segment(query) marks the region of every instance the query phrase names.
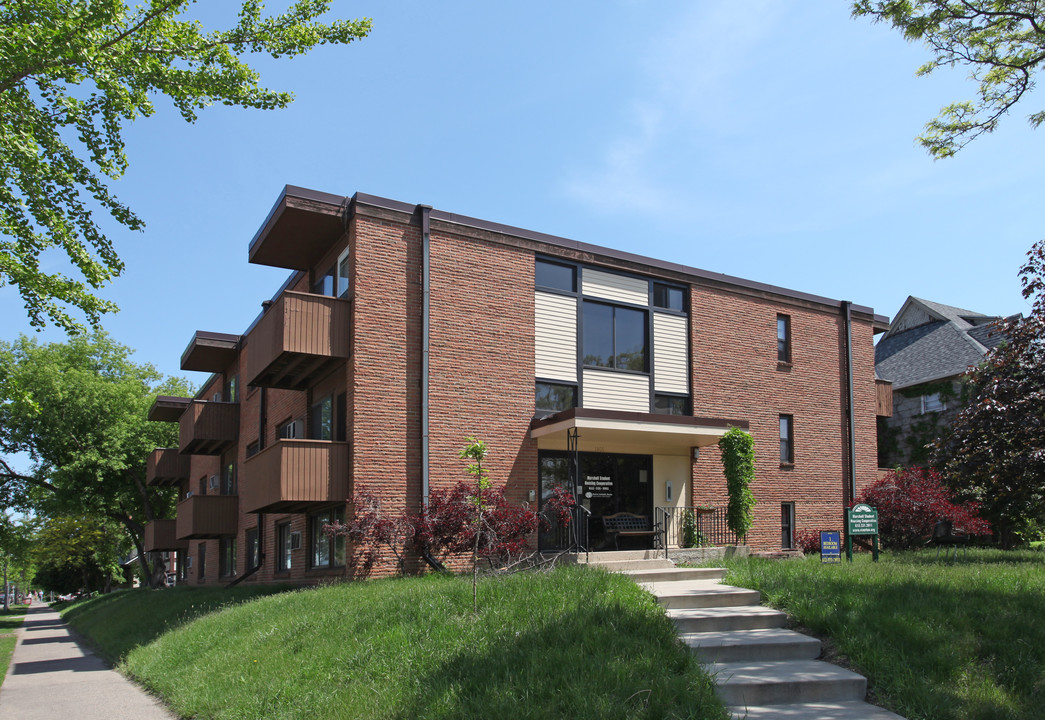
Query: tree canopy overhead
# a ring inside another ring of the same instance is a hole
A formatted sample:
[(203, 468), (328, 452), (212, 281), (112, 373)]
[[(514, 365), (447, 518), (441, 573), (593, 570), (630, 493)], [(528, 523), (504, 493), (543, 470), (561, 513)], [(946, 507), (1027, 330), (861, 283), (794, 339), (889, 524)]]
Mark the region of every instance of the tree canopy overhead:
[[(370, 19), (318, 22), (329, 8), (330, 0), (297, 0), (283, 13), (264, 17), (262, 0), (240, 0), (238, 20), (228, 29), (205, 30), (200, 22), (185, 15), (196, 0), (150, 0), (132, 7), (123, 0), (0, 0), (0, 283), (17, 286), (33, 326), (41, 327), (51, 322), (73, 333), (82, 327), (72, 313), (79, 311), (96, 327), (102, 314), (117, 309), (94, 292), (124, 270), (117, 253), (92, 216), (100, 208), (131, 230), (143, 229), (143, 222), (109, 190), (105, 180), (119, 178), (127, 168), (122, 131), (126, 122), (154, 113), (154, 98), (166, 95), (187, 122), (194, 122), (198, 110), (214, 103), (261, 109), (282, 108), (291, 102), (292, 94), (261, 87), (258, 74), (243, 59), (254, 52), (278, 58), (299, 55), (322, 44), (346, 44), (369, 34)], [(41, 254), (50, 249), (63, 251), (73, 271), (70, 275), (41, 269)]]
[[(926, 125), (926, 133), (917, 139), (934, 158), (950, 157), (978, 136), (995, 130), (1001, 118), (1035, 86), (1035, 78), (1045, 62), (1045, 6), (1038, 0), (857, 0), (853, 5), (853, 14), (888, 23), (902, 32), (908, 40), (925, 42), (934, 57), (917, 71), (922, 76), (942, 67), (964, 66), (970, 68), (970, 77), (979, 84), (977, 98), (973, 101), (956, 102), (942, 108), (940, 114)], [(1028, 121), (1035, 128), (1045, 121), (1045, 109), (1029, 114)]]

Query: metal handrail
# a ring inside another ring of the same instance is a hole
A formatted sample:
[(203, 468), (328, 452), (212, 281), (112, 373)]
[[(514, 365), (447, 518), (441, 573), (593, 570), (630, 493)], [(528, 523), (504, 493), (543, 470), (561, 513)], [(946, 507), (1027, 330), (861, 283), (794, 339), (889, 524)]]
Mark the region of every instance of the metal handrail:
[(668, 546), (683, 548), (682, 527), (682, 520), (686, 512), (692, 512), (695, 516), (697, 537), (701, 546), (715, 546), (735, 544), (738, 542), (735, 534), (728, 528), (726, 520), (727, 515), (725, 507), (695, 506), (662, 507), (655, 508), (655, 516), (660, 526), (662, 542), (666, 555)]
[[(585, 562), (589, 560), (590, 551), (589, 544), (589, 535), (591, 510), (578, 503), (575, 507), (573, 523), (571, 549), (578, 553), (583, 549), (585, 556)], [(583, 524), (580, 522), (583, 516)]]

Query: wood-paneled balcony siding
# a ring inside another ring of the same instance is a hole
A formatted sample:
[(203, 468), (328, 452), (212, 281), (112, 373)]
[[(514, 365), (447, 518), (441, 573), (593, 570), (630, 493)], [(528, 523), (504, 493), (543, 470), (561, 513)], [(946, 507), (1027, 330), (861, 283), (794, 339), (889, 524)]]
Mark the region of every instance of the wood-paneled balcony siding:
[(893, 395), (892, 382), (884, 380), (876, 379), (876, 390), (877, 394), (876, 403), (876, 415), (884, 417), (891, 417), (893, 414)]
[(350, 300), (293, 291), (285, 291), (264, 313), (248, 336), (247, 347), (247, 384), (264, 387), (304, 390), (348, 357), (350, 352)]
[(239, 495), (194, 495), (177, 504), (176, 535), (178, 539), (214, 538), (236, 534), (238, 527), (238, 513)]
[(239, 488), (246, 512), (300, 512), (322, 504), (347, 501), (350, 492), (349, 469), (349, 447), (347, 443), (334, 441), (282, 439), (246, 461)]
[(180, 452), (185, 454), (208, 455), (219, 455), (228, 447), (237, 441), (239, 426), (239, 404), (207, 401), (193, 400), (180, 418), (179, 438)]
[(145, 526), (144, 535), (144, 552), (176, 551), (189, 549), (187, 541), (177, 539), (176, 530), (176, 520), (170, 519), (149, 521)]
[(177, 484), (188, 479), (190, 474), (190, 456), (181, 454), (178, 448), (158, 448), (149, 455), (147, 462), (147, 471), (146, 480), (147, 484), (152, 486), (173, 485)]

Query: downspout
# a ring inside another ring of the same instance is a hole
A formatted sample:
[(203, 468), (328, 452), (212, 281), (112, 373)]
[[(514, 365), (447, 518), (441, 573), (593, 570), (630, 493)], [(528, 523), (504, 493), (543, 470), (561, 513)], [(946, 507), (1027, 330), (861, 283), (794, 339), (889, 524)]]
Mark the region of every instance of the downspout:
[(842, 306), (844, 313), (845, 347), (846, 352), (845, 365), (846, 369), (847, 399), (846, 411), (848, 462), (846, 482), (846, 508), (855, 498), (855, 462), (856, 464), (854, 433), (854, 402), (852, 336), (852, 314), (850, 301), (842, 301)]
[(430, 220), (431, 206), (420, 205), (422, 234), (422, 349), (421, 384), (421, 451), (422, 497), (423, 507), (427, 509), (430, 495), (429, 440), (430, 413), (429, 402), (430, 385), (429, 381), (430, 369), (429, 349), (430, 345), (430, 288), (431, 277), (430, 256), (431, 243)]

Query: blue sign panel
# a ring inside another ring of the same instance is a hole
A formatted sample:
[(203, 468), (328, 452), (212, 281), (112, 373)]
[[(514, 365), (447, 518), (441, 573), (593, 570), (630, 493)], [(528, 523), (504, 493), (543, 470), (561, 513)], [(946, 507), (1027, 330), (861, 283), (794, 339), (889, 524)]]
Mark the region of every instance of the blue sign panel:
[(822, 563), (841, 563), (841, 554), (840, 533), (837, 531), (821, 531), (820, 535), (821, 545), (821, 559)]

